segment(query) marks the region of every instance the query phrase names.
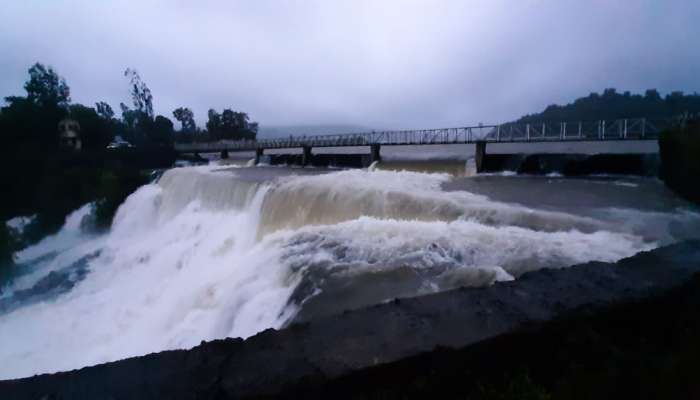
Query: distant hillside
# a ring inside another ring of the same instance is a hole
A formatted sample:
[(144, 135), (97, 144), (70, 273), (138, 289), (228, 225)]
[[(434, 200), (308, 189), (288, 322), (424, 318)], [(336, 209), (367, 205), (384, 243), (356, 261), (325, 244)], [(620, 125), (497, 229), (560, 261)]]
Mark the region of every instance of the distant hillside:
[(664, 118), (677, 116), (686, 112), (692, 114), (700, 113), (700, 94), (685, 94), (681, 92), (673, 92), (663, 97), (654, 89), (647, 90), (644, 94), (630, 94), (630, 92), (619, 93), (613, 88), (605, 90), (602, 94), (592, 93), (588, 96), (580, 98), (569, 104), (563, 106), (557, 105), (550, 105), (543, 112), (524, 116), (517, 121), (524, 123), (542, 121), (567, 121), (634, 118)]
[(371, 131), (373, 129), (357, 125), (340, 125), (303, 125), (281, 126), (268, 126), (260, 125), (258, 133), (258, 138), (275, 138), (293, 136), (304, 136), (332, 134), (341, 134)]

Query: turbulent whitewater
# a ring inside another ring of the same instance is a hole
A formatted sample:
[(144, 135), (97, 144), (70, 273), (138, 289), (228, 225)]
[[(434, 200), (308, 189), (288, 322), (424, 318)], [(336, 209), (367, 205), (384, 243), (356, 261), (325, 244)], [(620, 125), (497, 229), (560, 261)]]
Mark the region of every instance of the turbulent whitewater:
[[(532, 269), (564, 267), (591, 260), (613, 261), (679, 238), (674, 234), (694, 230), (700, 218), (688, 210), (643, 211), (599, 206), (593, 212), (578, 213), (552, 207), (538, 208), (498, 200), (467, 190), (444, 190), (453, 179), (450, 175), (372, 170), (323, 171), (298, 173), (287, 170), (206, 166), (178, 168), (167, 171), (158, 182), (143, 187), (131, 195), (119, 209), (109, 233), (90, 234), (83, 223), (93, 209), (89, 204), (69, 216), (62, 231), (15, 255), (21, 272), (0, 292), (0, 378), (12, 378), (77, 368), (167, 349), (189, 348), (204, 340), (228, 337), (247, 337), (263, 330), (400, 297), (421, 295), (463, 286), (481, 286), (515, 278)], [(646, 220), (672, 227), (670, 233), (647, 229)], [(615, 218), (638, 221), (632, 225), (621, 224)], [(619, 191), (632, 188), (617, 184)]]

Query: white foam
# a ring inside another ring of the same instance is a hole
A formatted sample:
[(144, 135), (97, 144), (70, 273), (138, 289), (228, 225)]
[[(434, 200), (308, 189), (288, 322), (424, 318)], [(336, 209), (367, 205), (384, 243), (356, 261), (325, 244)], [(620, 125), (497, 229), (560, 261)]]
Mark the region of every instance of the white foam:
[[(52, 252), (59, 253), (42, 272), (99, 251), (88, 263), (90, 272), (68, 292), (52, 300), (21, 307), (0, 317), (0, 378), (12, 378), (76, 368), (167, 349), (189, 348), (204, 340), (228, 337), (247, 337), (266, 328), (281, 328), (298, 311), (299, 303), (289, 303), (296, 289), (308, 282), (310, 268), (321, 268), (336, 277), (371, 279), (373, 273), (403, 267), (425, 277), (425, 284), (413, 294), (462, 286), (477, 286), (514, 278), (528, 270), (545, 266), (560, 267), (594, 259), (612, 261), (655, 246), (634, 235), (608, 232), (600, 222), (564, 214), (539, 211), (501, 203), (466, 192), (442, 192), (440, 188), (450, 175), (379, 171), (341, 171), (323, 175), (290, 177), (269, 185), (238, 180), (235, 171), (219, 171), (213, 165), (168, 170), (157, 183), (144, 186), (128, 197), (117, 213), (109, 235), (86, 238), (79, 228), (80, 222), (89, 210), (85, 207), (68, 217), (62, 231), (17, 255), (26, 263)], [(260, 234), (261, 219), (277, 226)]]
[[(294, 255), (295, 259), (289, 263), (309, 265), (319, 261), (326, 263), (328, 268), (359, 260), (364, 261), (366, 268), (386, 268), (390, 266), (410, 265), (419, 269), (447, 263), (456, 268), (500, 268), (508, 274), (496, 273), (499, 277), (517, 276), (531, 270), (549, 267), (562, 267), (593, 260), (610, 262), (656, 247), (655, 243), (649, 243), (639, 236), (629, 234), (604, 231), (585, 233), (575, 230), (551, 232), (538, 231), (512, 226), (489, 226), (471, 220), (439, 221), (413, 221), (383, 220), (367, 217), (362, 217), (356, 220), (325, 226), (309, 226), (293, 231), (283, 231), (272, 235), (265, 240), (277, 240), (286, 243), (286, 250)], [(336, 252), (336, 248), (343, 248), (339, 256)], [(355, 274), (363, 268), (355, 267)]]
[(625, 181), (614, 181), (613, 184), (618, 186), (631, 187), (635, 188), (639, 186), (637, 183)]
[(564, 213), (535, 210), (523, 206), (500, 203), (483, 196), (464, 191), (444, 192), (440, 186), (452, 177), (448, 174), (429, 174), (405, 171), (395, 172), (378, 170), (374, 171), (347, 170), (331, 174), (287, 178), (271, 189), (265, 200), (259, 234), (264, 235), (279, 229), (296, 229), (307, 225), (332, 224), (365, 216), (394, 219), (435, 221), (449, 221), (468, 218), (490, 225), (513, 225), (540, 230), (552, 231), (574, 229), (590, 232), (607, 228), (604, 222)]
[(20, 216), (12, 218), (6, 221), (6, 226), (14, 231), (19, 234), (22, 234), (27, 226), (33, 222), (36, 218), (36, 214), (31, 216)]
[(86, 237), (86, 233), (81, 227), (85, 218), (92, 212), (93, 206), (90, 202), (67, 216), (63, 225), (59, 232), (55, 234), (45, 238), (36, 244), (28, 247), (20, 251), (15, 254), (16, 262), (21, 263), (25, 263), (48, 254), (64, 250), (72, 247), (83, 241)]
[[(223, 210), (207, 207), (195, 199), (173, 214), (164, 204), (163, 187), (148, 184), (129, 197), (116, 216), (113, 231), (105, 241), (98, 258), (90, 262), (91, 272), (69, 292), (50, 302), (26, 306), (0, 317), (0, 377), (5, 378), (70, 369), (166, 349), (191, 347), (203, 340), (227, 337), (246, 337), (266, 328), (281, 326), (289, 316), (286, 304), (295, 283), (276, 260), (277, 253), (254, 242), (257, 213), (232, 209)], [(262, 189), (249, 207), (257, 210), (264, 194)]]

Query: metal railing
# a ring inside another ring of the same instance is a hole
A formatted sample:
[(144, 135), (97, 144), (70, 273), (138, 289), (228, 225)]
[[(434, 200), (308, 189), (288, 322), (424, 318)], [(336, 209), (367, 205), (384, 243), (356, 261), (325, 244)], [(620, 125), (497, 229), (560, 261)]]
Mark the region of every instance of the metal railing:
[(176, 144), (175, 149), (181, 152), (234, 151), (253, 151), (257, 149), (296, 148), (301, 147), (332, 147), (382, 145), (467, 144), (480, 141), (506, 143), (523, 142), (588, 141), (617, 140), (656, 140), (662, 131), (673, 126), (673, 119), (651, 120), (644, 118), (629, 119), (565, 122), (513, 123), (437, 129), (375, 131), (362, 133), (303, 136), (292, 136), (286, 138), (234, 141), (222, 141), (206, 143)]

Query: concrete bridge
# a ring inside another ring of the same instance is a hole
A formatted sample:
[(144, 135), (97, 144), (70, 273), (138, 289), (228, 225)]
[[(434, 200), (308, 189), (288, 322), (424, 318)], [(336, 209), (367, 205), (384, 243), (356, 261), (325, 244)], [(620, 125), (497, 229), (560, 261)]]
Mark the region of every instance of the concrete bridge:
[(359, 133), (305, 136), (291, 136), (287, 138), (264, 139), (253, 141), (226, 141), (184, 144), (176, 144), (175, 149), (180, 153), (220, 153), (222, 158), (227, 158), (230, 152), (255, 152), (256, 165), (266, 149), (285, 149), (298, 148), (302, 149), (302, 165), (309, 164), (313, 147), (346, 147), (369, 146), (371, 162), (381, 160), (381, 146), (425, 145), (446, 144), (476, 144), (475, 158), (477, 171), (481, 171), (487, 143), (529, 143), (591, 141), (624, 141), (657, 140), (660, 133), (673, 124), (672, 119), (652, 120), (644, 118), (609, 120), (564, 122), (510, 123), (495, 125), (482, 125), (452, 128), (409, 130), (376, 131)]

